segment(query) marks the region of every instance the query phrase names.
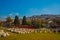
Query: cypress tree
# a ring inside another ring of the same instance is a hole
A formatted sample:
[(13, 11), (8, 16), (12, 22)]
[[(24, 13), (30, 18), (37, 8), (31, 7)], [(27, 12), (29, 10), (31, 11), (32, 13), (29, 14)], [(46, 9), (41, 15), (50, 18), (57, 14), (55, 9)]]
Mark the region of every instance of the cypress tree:
[(15, 16), (14, 23), (14, 25), (19, 25), (20, 24), (19, 17), (17, 16)]
[(22, 23), (22, 25), (26, 25), (26, 16), (23, 16)]

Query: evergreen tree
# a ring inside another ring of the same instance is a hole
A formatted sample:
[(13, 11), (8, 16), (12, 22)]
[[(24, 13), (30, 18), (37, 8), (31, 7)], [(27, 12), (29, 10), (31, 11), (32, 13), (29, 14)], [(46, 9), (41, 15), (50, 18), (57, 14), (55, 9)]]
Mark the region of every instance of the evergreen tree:
[(16, 26), (20, 24), (19, 17), (17, 16), (15, 16), (14, 22), (14, 26), (15, 24)]
[(26, 25), (26, 16), (24, 16), (22, 20), (22, 25)]

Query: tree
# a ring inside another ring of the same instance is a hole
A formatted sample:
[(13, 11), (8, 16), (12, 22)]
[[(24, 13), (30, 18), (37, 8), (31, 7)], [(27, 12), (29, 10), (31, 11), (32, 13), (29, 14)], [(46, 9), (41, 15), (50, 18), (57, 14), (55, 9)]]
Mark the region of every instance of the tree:
[(33, 20), (32, 19), (31, 23), (34, 27), (36, 23), (35, 22), (37, 21)]
[(17, 16), (15, 16), (14, 23), (15, 26), (20, 25), (19, 17)]
[(29, 24), (31, 23), (26, 21), (25, 25), (31, 25)]
[(43, 22), (40, 20), (32, 20), (31, 22), (32, 26), (36, 27), (34, 28), (39, 28), (43, 27)]
[(2, 26), (2, 22), (0, 20), (0, 26)]
[(6, 23), (11, 23), (12, 21), (11, 17), (10, 16), (6, 18)]
[(36, 23), (37, 28), (42, 28), (43, 27), (43, 23), (42, 20), (37, 20)]
[(6, 27), (10, 26), (13, 21), (9, 15), (6, 19), (6, 24), (5, 22), (4, 27)]
[(32, 20), (31, 23), (34, 28), (38, 28), (39, 25), (38, 24), (36, 20)]
[(56, 28), (60, 27), (60, 19), (56, 18), (54, 19), (53, 20), (53, 25), (55, 25), (51, 27)]
[(24, 16), (22, 20), (22, 25), (26, 25), (26, 16)]

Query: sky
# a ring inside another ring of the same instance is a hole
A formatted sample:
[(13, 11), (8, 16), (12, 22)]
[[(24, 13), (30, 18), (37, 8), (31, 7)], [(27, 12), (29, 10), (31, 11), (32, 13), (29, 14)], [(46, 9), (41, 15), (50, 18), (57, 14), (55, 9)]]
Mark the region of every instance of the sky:
[(56, 14), (57, 15), (58, 14), (59, 16), (60, 12), (60, 0), (0, 0), (0, 19), (5, 18), (8, 16), (12, 17), (12, 18), (17, 15), (21, 18), (24, 16), (28, 16), (26, 17), (30, 16), (37, 15), (47, 14), (51, 14), (55, 15)]

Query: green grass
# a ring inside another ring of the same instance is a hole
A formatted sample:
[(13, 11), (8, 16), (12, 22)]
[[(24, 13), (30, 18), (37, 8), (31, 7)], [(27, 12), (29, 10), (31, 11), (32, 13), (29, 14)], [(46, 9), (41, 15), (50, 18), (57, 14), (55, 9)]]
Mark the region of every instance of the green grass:
[(10, 34), (10, 36), (4, 37), (0, 37), (0, 40), (60, 40), (60, 33), (35, 33), (23, 34), (18, 34), (9, 32)]
[(49, 33), (36, 33), (24, 34), (20, 34), (10, 33), (10, 36), (5, 37), (1, 37), (0, 40), (60, 40), (60, 34), (58, 33), (59, 34)]

